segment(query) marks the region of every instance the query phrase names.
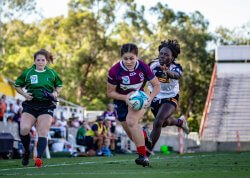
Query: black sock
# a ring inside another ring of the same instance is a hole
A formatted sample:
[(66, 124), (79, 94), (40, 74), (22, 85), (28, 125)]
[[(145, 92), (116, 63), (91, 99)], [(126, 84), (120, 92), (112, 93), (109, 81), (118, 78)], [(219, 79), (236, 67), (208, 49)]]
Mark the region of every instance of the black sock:
[(42, 156), (46, 148), (47, 144), (47, 138), (43, 137), (39, 137), (38, 139), (37, 148), (37, 156), (38, 158), (42, 158)]
[(24, 148), (25, 152), (28, 152), (29, 151), (30, 143), (30, 135), (29, 134), (24, 136), (22, 135), (20, 135), (20, 138)]

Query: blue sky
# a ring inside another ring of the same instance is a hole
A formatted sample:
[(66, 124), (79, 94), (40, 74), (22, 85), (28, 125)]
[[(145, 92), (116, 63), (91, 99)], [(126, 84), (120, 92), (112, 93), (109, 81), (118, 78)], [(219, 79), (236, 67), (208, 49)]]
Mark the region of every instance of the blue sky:
[[(162, 4), (167, 3), (170, 8), (174, 9), (174, 11), (182, 11), (188, 13), (193, 12), (196, 10), (200, 11), (209, 22), (209, 29), (212, 33), (217, 27), (221, 26), (226, 27), (230, 29), (241, 26), (247, 23), (250, 23), (250, 0), (161, 0)], [(67, 15), (67, 4), (70, 0), (36, 0), (42, 14), (46, 17), (53, 17), (61, 15)], [(136, 0), (140, 4), (144, 4), (148, 8), (156, 4), (159, 0)]]

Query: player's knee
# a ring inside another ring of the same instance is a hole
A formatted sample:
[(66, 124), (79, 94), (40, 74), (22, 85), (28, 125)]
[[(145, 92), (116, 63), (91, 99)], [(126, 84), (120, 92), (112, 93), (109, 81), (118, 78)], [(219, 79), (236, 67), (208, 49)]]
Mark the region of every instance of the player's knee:
[(45, 128), (44, 130), (38, 130), (38, 135), (39, 137), (43, 137), (47, 138), (48, 132)]
[(25, 125), (24, 125), (20, 127), (20, 134), (24, 136), (29, 134), (31, 128), (29, 126)]

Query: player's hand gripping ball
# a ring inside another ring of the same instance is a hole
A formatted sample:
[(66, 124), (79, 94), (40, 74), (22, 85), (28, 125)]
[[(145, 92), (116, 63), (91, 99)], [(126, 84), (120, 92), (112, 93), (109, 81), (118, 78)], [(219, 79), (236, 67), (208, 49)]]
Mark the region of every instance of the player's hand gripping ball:
[(134, 92), (129, 96), (128, 103), (131, 108), (135, 110), (139, 110), (143, 108), (147, 105), (149, 98), (145, 92), (141, 91), (136, 91)]

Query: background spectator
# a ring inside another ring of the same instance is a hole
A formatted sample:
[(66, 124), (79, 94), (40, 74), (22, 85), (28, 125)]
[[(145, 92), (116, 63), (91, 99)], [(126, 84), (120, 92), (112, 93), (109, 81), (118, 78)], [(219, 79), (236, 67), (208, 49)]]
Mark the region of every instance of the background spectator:
[(85, 146), (86, 145), (85, 142), (85, 136), (87, 131), (85, 127), (86, 121), (83, 121), (81, 124), (81, 125), (77, 132), (76, 137), (76, 143), (79, 145), (81, 145)]
[(67, 127), (67, 122), (65, 118), (65, 117), (62, 116), (61, 119), (61, 126), (66, 127)]
[(73, 126), (71, 127), (79, 128), (80, 127), (80, 123), (79, 122), (78, 117), (74, 117), (71, 124)]
[(7, 111), (6, 96), (7, 95), (2, 95), (1, 99), (0, 100), (0, 121), (3, 121), (6, 110)]
[(14, 121), (18, 123), (19, 125), (21, 116), (22, 110), (21, 106), (15, 114), (13, 120), (14, 118)]
[(18, 113), (19, 109), (21, 108), (22, 110), (21, 101), (20, 99), (17, 99), (15, 104), (14, 105), (14, 112), (17, 113)]
[(116, 132), (116, 124), (117, 114), (114, 108), (114, 105), (110, 103), (109, 105), (108, 103), (107, 110), (101, 115), (103, 116), (105, 120), (107, 120), (111, 121), (111, 124), (109, 129), (110, 131), (110, 138), (113, 138), (110, 141), (110, 148), (112, 152), (115, 151), (115, 141), (117, 137)]
[(5, 114), (6, 108), (2, 98), (0, 98), (0, 121), (4, 121), (3, 120)]
[(7, 118), (7, 123), (12, 123), (13, 121), (13, 116), (11, 115), (10, 114)]
[(104, 138), (104, 122), (103, 124), (104, 119), (103, 116), (98, 116), (97, 118), (97, 122), (94, 123), (89, 131), (87, 131), (85, 139), (86, 139), (86, 142), (87, 150), (92, 149), (96, 149), (98, 157), (102, 155), (102, 150)]
[(11, 116), (13, 119), (15, 115), (16, 114), (14, 110), (14, 105), (15, 104), (11, 103), (9, 105), (9, 110), (7, 112), (7, 117)]

